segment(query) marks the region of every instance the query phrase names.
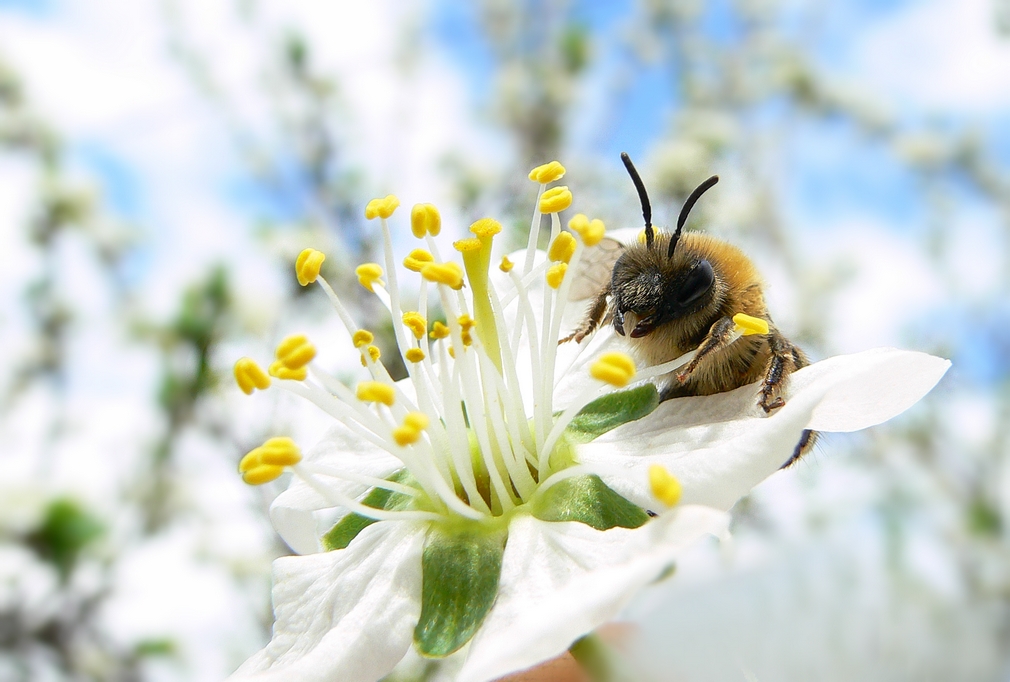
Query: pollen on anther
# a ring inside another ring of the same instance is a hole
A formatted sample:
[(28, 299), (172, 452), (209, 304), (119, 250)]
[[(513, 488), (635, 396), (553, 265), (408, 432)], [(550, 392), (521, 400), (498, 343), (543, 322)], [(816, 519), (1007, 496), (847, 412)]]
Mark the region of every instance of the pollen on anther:
[(274, 466), (292, 466), (299, 463), (302, 458), (300, 450), (291, 438), (285, 437), (277, 437), (267, 440), (259, 449), (257, 447), (259, 460), (262, 464)]
[(551, 162), (538, 166), (530, 171), (528, 176), (530, 180), (543, 184), (546, 184), (557, 180), (564, 176), (566, 170), (563, 165), (556, 161)]
[(409, 362), (416, 363), (423, 361), (426, 357), (424, 351), (416, 347), (414, 347), (407, 350), (405, 354), (405, 357)]
[(428, 264), (434, 262), (434, 258), (431, 253), (423, 249), (413, 249), (408, 256), (404, 258), (403, 265), (409, 270), (420, 273), (423, 267)]
[(382, 267), (375, 263), (366, 263), (358, 266), (355, 270), (357, 276), (360, 284), (370, 292), (374, 292), (373, 285), (377, 284), (384, 287), (384, 282), (380, 279), (383, 274)]
[(421, 270), (422, 277), (430, 281), (446, 285), (455, 290), (461, 289), (463, 285), (463, 272), (458, 264), (450, 262), (445, 263), (433, 263), (425, 265)]
[(281, 476), (284, 471), (284, 467), (279, 466), (261, 465), (242, 473), (242, 478), (244, 482), (250, 485), (261, 485), (275, 480)]
[(650, 487), (654, 496), (664, 504), (669, 507), (676, 505), (681, 498), (682, 488), (679, 480), (661, 465), (657, 464), (652, 464), (648, 470), (648, 474)]
[(425, 318), (418, 312), (411, 311), (403, 314), (402, 319), (404, 325), (408, 327), (416, 339), (421, 339), (424, 335), (427, 328), (427, 324)]
[(389, 218), (399, 205), (399, 199), (394, 195), (390, 194), (385, 197), (373, 199), (366, 204), (365, 215), (366, 219), (370, 220), (379, 217), (385, 219)]
[(743, 336), (768, 334), (771, 329), (767, 321), (742, 313), (737, 313), (732, 319), (734, 323)]
[(571, 233), (561, 231), (550, 245), (548, 251), (548, 257), (551, 261), (569, 263), (576, 249), (576, 242)]
[(429, 203), (414, 205), (411, 212), (411, 229), (414, 236), (419, 239), (423, 238), (426, 233), (435, 236), (439, 235), (441, 223), (440, 214), (436, 207)]
[[(373, 345), (369, 345), (367, 348), (367, 353), (369, 358), (374, 362), (378, 362), (381, 356), (381, 351), (377, 346)], [(363, 351), (361, 358), (361, 363), (363, 367), (367, 365), (366, 356)]]
[(279, 379), (287, 380), (302, 381), (307, 378), (307, 369), (303, 366), (299, 368), (288, 368), (281, 360), (277, 360), (270, 365), (268, 371), (269, 375)]
[(514, 264), (507, 256), (503, 256), (499, 268), (501, 271), (506, 273), (510, 272), (513, 268)]
[(374, 340), (374, 336), (369, 330), (360, 329), (355, 331), (352, 337), (353, 344), (357, 349), (372, 343)]
[(449, 327), (440, 321), (435, 321), (432, 327), (432, 331), (430, 333), (430, 337), (434, 339), (444, 339), (450, 335)]
[(324, 262), (326, 256), (321, 252), (311, 248), (307, 248), (300, 253), (296, 260), (295, 268), (298, 281), (301, 286), (306, 286), (316, 281), (319, 275), (322, 263)]
[(395, 403), (395, 389), (390, 385), (376, 381), (366, 381), (358, 384), (356, 390), (356, 398), (364, 402), (376, 402), (391, 406)]
[(583, 242), (587, 247), (596, 245), (601, 241), (605, 234), (605, 227), (603, 222), (598, 219), (589, 220), (584, 214), (578, 214), (569, 221), (569, 228), (574, 232), (580, 235)]
[(255, 361), (247, 357), (242, 357), (234, 364), (234, 376), (239, 387), (245, 394), (249, 395), (256, 389), (264, 390), (270, 386), (270, 381), (269, 377), (259, 366)]
[(292, 335), (285, 338), (278, 346), (276, 353), (277, 360), (287, 368), (291, 370), (297, 370), (302, 368), (314, 359), (317, 351), (304, 335)]
[(568, 267), (566, 263), (560, 262), (553, 265), (547, 270), (546, 277), (546, 281), (549, 286), (554, 289), (559, 288), (562, 283)]
[(636, 372), (634, 362), (628, 355), (618, 352), (609, 352), (601, 355), (590, 367), (590, 373), (594, 378), (617, 387), (623, 387), (633, 378)]
[(541, 213), (547, 214), (552, 213), (557, 213), (568, 208), (571, 204), (573, 199), (572, 194), (567, 186), (558, 186), (545, 191), (540, 200), (540, 207)]

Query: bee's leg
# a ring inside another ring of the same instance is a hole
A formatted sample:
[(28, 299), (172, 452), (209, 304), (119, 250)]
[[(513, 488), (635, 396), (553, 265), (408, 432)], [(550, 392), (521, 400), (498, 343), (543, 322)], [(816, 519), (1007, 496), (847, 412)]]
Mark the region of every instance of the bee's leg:
[(789, 460), (779, 468), (784, 469), (789, 467), (795, 463), (802, 456), (812, 448), (818, 437), (818, 433), (809, 429), (802, 430), (801, 436)]
[(684, 383), (703, 361), (713, 353), (727, 346), (736, 324), (728, 317), (722, 317), (713, 324), (706, 336), (698, 347), (694, 358), (676, 376), (678, 382)]
[(576, 343), (580, 342), (595, 330), (604, 319), (607, 308), (607, 300), (611, 289), (609, 285), (602, 289), (599, 293), (589, 309), (583, 321), (577, 329), (571, 334), (558, 341), (559, 345), (574, 339)]
[(783, 387), (786, 377), (793, 371), (807, 365), (807, 360), (803, 353), (776, 330), (768, 336), (768, 342), (771, 353), (771, 359), (768, 365), (758, 404), (767, 413), (785, 405), (785, 400), (779, 395)]

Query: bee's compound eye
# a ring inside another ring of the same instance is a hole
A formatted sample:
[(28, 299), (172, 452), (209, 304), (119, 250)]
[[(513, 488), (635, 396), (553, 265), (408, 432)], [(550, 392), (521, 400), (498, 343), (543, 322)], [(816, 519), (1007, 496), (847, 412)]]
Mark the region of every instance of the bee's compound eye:
[(701, 260), (691, 271), (687, 276), (680, 288), (678, 298), (681, 305), (686, 305), (695, 301), (705, 294), (712, 286), (714, 282), (714, 272), (710, 263), (706, 260)]

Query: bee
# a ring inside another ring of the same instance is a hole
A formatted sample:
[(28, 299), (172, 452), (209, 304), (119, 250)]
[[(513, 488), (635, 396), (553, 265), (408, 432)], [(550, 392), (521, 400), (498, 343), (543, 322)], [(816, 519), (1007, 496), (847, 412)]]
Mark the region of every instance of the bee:
[[(788, 374), (810, 363), (803, 351), (788, 340), (773, 324), (765, 303), (762, 278), (749, 258), (739, 248), (701, 232), (681, 232), (691, 211), (701, 196), (718, 182), (718, 176), (712, 176), (694, 190), (683, 205), (674, 233), (657, 232), (651, 224), (651, 205), (644, 185), (627, 152), (620, 155), (640, 197), (645, 223), (645, 242), (625, 247), (611, 240), (588, 267), (612, 267), (597, 291), (581, 325), (563, 341), (581, 341), (603, 324), (611, 323), (616, 333), (631, 338), (637, 354), (649, 365), (663, 364), (695, 349), (697, 354), (687, 365), (667, 375), (660, 391), (660, 401), (689, 396), (706, 396), (761, 382), (757, 403), (767, 414), (785, 405), (783, 394)], [(732, 340), (735, 326), (732, 317), (738, 312), (768, 321), (770, 333), (750, 335)], [(805, 429), (793, 453), (783, 468), (792, 464), (812, 446), (817, 434)]]

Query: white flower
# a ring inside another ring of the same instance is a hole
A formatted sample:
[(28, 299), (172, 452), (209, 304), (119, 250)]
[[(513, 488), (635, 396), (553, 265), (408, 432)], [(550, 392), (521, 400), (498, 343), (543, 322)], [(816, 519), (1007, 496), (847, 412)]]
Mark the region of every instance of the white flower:
[[(394, 333), (411, 378), (392, 383), (366, 330), (357, 327), (335, 293), (318, 274), (324, 256), (308, 248), (295, 266), (302, 285), (319, 280), (352, 336), (371, 378), (350, 389), (310, 365), (316, 350), (303, 336), (284, 339), (269, 372), (281, 386), (310, 400), (337, 419), (332, 433), (304, 457), (291, 440), (276, 437), (247, 455), (239, 466), (247, 483), (259, 484), (292, 470), (294, 481), (271, 507), (277, 531), (300, 556), (280, 558), (274, 566), (275, 623), (272, 641), (234, 674), (234, 680), (312, 680), (371, 681), (386, 675), (413, 647), (424, 656), (462, 658), (459, 679), (482, 682), (549, 660), (617, 614), (637, 590), (664, 572), (686, 546), (705, 534), (725, 535), (729, 517), (722, 511), (787, 460), (803, 429), (848, 430), (884, 420), (908, 407), (934, 384), (945, 368), (937, 358), (892, 351), (819, 363), (795, 374), (789, 403), (770, 418), (757, 415), (753, 386), (714, 397), (670, 401), (658, 406), (658, 393), (650, 383), (615, 389), (671, 370), (663, 366), (638, 374), (629, 355), (599, 351), (612, 341), (605, 331), (588, 343), (558, 347), (571, 277), (585, 248), (599, 242), (604, 226), (578, 215), (569, 225), (580, 237), (561, 231), (558, 213), (572, 202), (567, 188), (544, 189), (565, 172), (556, 162), (534, 170), (530, 177), (541, 184), (533, 226), (540, 226), (541, 210), (552, 215), (548, 257), (535, 253), (536, 229), (519, 267), (504, 258), (498, 275), (489, 278), (491, 240), (500, 227), (489, 218), (473, 223), (474, 238), (455, 242), (466, 270), (441, 259), (432, 236), (440, 229), (438, 213), (428, 204), (413, 207), (411, 229), (430, 249), (413, 251), (403, 265), (422, 276), (417, 310), (403, 314), (387, 219), (400, 203), (392, 196), (370, 202), (365, 215), (382, 219), (386, 263), (359, 266), (358, 279), (394, 312)], [(236, 379), (247, 394), (272, 382), (252, 360), (236, 363)], [(436, 286), (447, 322), (427, 325), (427, 286)], [(678, 478), (686, 500), (704, 505), (677, 506)], [(650, 521), (646, 510), (664, 512)], [(866, 387), (870, 399), (852, 391)]]

